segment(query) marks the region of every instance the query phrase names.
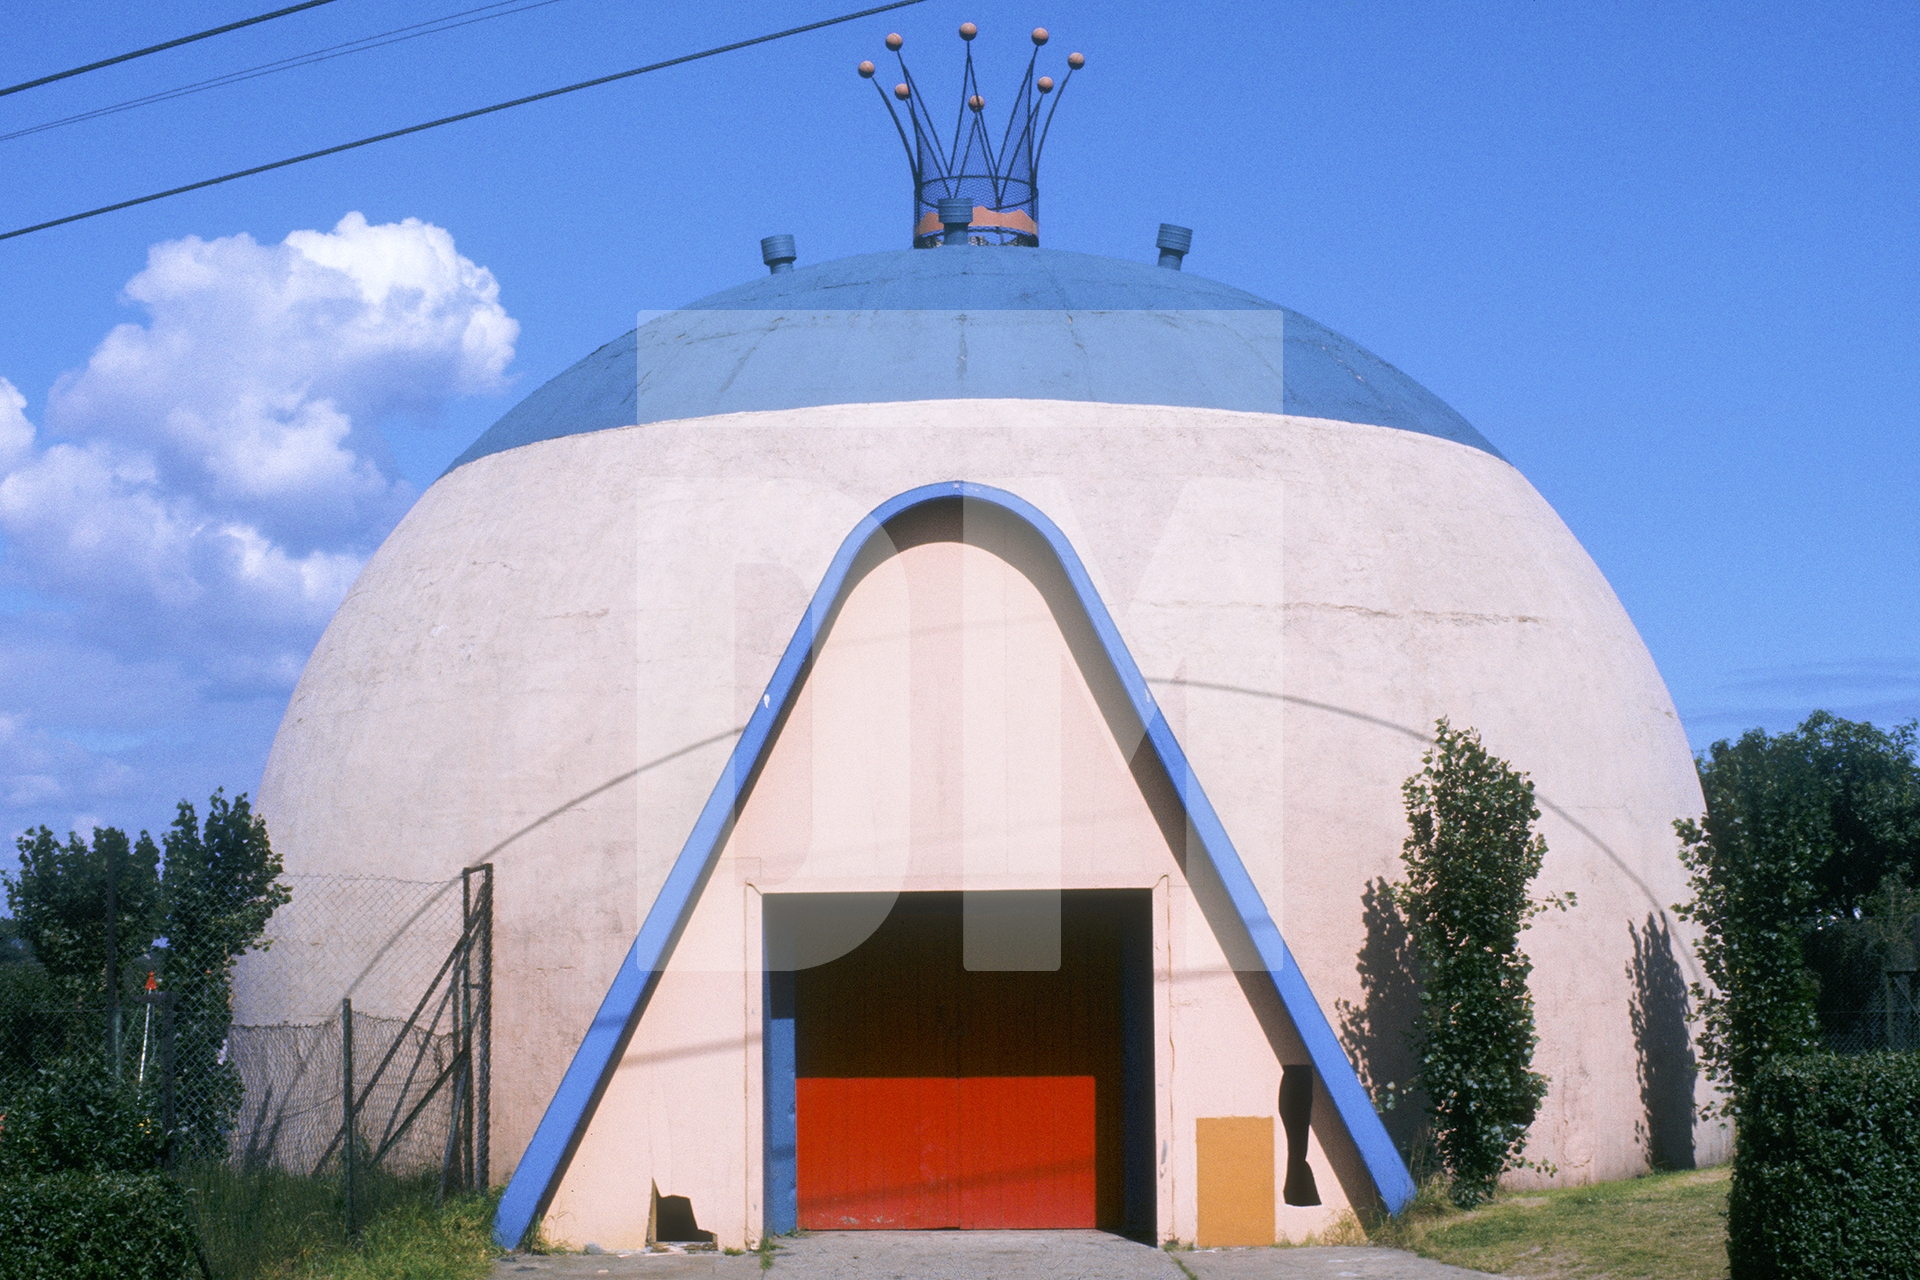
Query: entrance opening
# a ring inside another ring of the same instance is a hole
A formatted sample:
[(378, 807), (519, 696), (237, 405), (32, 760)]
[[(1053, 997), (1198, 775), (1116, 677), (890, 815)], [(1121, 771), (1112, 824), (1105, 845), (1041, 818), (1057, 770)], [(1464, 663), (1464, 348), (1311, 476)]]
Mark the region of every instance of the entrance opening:
[[(900, 895), (876, 930), (852, 951), (818, 966), (769, 975), (769, 1222), (785, 1217), (776, 1201), (791, 1196), (793, 1224), (806, 1229), (1104, 1228), (1151, 1240), (1154, 1230), (1150, 891), (1089, 890), (1060, 892), (1058, 969), (969, 971), (964, 905), (987, 906), (992, 894), (914, 893)], [(791, 954), (810, 917), (845, 918), (847, 895), (775, 895), (766, 900), (769, 953)], [(792, 1180), (779, 1171), (783, 1130), (792, 1136)], [(773, 1111), (782, 1095), (793, 1100), (790, 1130)], [(781, 1044), (791, 1045), (791, 1086), (779, 1060)]]

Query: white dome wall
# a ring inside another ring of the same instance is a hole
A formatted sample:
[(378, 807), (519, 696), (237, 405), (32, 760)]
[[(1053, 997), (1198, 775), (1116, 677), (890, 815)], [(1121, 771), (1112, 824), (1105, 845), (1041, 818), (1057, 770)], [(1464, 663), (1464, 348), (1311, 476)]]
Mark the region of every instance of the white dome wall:
[[(477, 459), (436, 482), (371, 561), (310, 659), (270, 756), (259, 804), (290, 872), (436, 877), (487, 857), (496, 863), (495, 1176), (511, 1170), (828, 561), (859, 518), (888, 497), (923, 483), (962, 478), (1010, 489), (1049, 514), (1076, 546), (1331, 1020), (1338, 1002), (1363, 1000), (1355, 958), (1366, 943), (1360, 900), (1369, 880), (1398, 878), (1405, 824), (1400, 792), (1436, 716), (1480, 728), (1489, 748), (1535, 777), (1549, 850), (1541, 891), (1577, 890), (1577, 910), (1543, 917), (1528, 936), (1542, 1037), (1535, 1065), (1554, 1079), (1529, 1153), (1559, 1165), (1558, 1181), (1585, 1182), (1640, 1173), (1647, 1158), (1628, 975), (1635, 928), (1686, 894), (1669, 823), (1702, 808), (1689, 751), (1665, 688), (1623, 609), (1570, 532), (1515, 468), (1476, 448), (1389, 428), (1227, 411), (985, 399), (846, 406), (709, 418), (564, 437)], [(276, 951), (247, 958), (239, 979), (254, 1008), (273, 987)], [(1699, 1126), (1695, 1158), (1721, 1159), (1725, 1137)], [(1693, 977), (1690, 936), (1675, 931), (1679, 964)]]

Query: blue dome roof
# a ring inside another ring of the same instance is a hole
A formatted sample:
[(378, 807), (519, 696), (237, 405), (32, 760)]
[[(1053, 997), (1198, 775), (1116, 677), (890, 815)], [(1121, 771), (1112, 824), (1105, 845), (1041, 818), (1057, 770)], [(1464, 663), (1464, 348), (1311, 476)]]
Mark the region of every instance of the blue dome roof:
[(1213, 280), (1153, 265), (1056, 250), (1002, 246), (957, 246), (866, 254), (770, 274), (659, 317), (598, 350), (541, 387), (501, 418), (448, 468), (533, 442), (625, 426), (730, 413), (848, 404), (970, 398), (1048, 399), (1224, 409), (1315, 417), (1392, 427), (1452, 440), (1500, 456), (1491, 443), (1437, 396), (1350, 340), (1293, 311)]

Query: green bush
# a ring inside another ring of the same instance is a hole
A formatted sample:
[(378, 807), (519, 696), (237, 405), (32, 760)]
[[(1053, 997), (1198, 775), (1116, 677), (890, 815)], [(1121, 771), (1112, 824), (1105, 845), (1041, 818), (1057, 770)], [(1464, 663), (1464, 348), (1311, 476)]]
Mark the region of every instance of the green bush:
[(162, 1173), (136, 1175), (65, 1172), (43, 1177), (0, 1179), (0, 1275), (15, 1280), (188, 1280), (199, 1276), (191, 1208), (185, 1191)]
[(94, 1054), (42, 1069), (5, 1099), (0, 1121), (0, 1276), (15, 1280), (43, 1277), (157, 1280), (199, 1275), (194, 1218), (188, 1192), (157, 1168), (165, 1144), (159, 1126), (130, 1089), (117, 1085)]
[(95, 1055), (71, 1058), (41, 1070), (0, 1102), (0, 1178), (32, 1178), (64, 1172), (143, 1173), (156, 1169), (165, 1148), (160, 1126), (130, 1088), (116, 1084)]
[(1728, 1207), (1729, 1261), (1732, 1280), (1810, 1280), (1841, 1276), (1863, 1280), (1912, 1276), (1920, 1248), (1920, 1057), (1901, 1053), (1850, 1057), (1819, 1055), (1778, 1060), (1757, 1069), (1739, 1119), (1732, 1188)]

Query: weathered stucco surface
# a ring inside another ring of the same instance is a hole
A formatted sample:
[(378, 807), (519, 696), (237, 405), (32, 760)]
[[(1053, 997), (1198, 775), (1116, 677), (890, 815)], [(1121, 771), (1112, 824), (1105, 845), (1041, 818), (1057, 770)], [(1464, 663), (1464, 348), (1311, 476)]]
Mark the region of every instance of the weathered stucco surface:
[[(1400, 791), (1437, 716), (1468, 726), (1537, 782), (1549, 852), (1540, 889), (1578, 892), (1577, 910), (1543, 917), (1528, 935), (1542, 1036), (1536, 1065), (1554, 1080), (1531, 1147), (1566, 1183), (1624, 1176), (1643, 1170), (1660, 1113), (1643, 1095), (1642, 1077), (1673, 1078), (1675, 1011), (1633, 967), (1693, 972), (1688, 935), (1663, 914), (1686, 894), (1669, 822), (1701, 807), (1686, 740), (1652, 660), (1597, 568), (1527, 480), (1498, 457), (1448, 441), (1387, 428), (1212, 410), (993, 399), (834, 407), (664, 423), (553, 440), (478, 459), (436, 482), (371, 561), (312, 656), (273, 748), (259, 802), (290, 871), (438, 878), (485, 859), (498, 871), (494, 1171), (510, 1171), (827, 563), (859, 518), (884, 499), (920, 484), (962, 478), (1007, 488), (1044, 510), (1074, 542), (1328, 1015), (1376, 1081), (1405, 1078), (1403, 986), (1362, 983), (1393, 943), (1364, 907), (1369, 885), (1397, 877), (1404, 822)], [(243, 966), (246, 997), (264, 1008), (277, 961), (270, 951)], [(1723, 1154), (1717, 1128), (1680, 1136), (1702, 1162)], [(744, 1162), (733, 1195), (760, 1193)]]

